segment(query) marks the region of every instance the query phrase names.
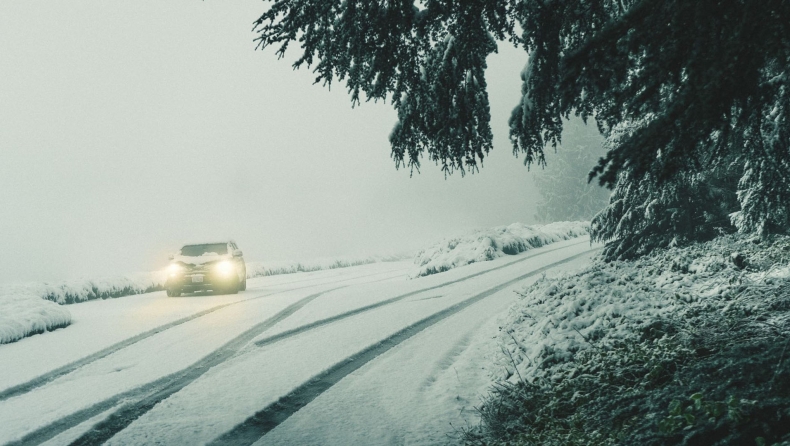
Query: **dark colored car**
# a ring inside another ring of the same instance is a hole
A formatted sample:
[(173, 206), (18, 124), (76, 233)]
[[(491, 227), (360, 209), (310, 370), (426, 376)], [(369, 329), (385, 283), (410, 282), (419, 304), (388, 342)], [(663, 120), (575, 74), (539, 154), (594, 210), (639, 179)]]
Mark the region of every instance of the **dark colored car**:
[(243, 253), (233, 241), (184, 245), (176, 255), (171, 255), (165, 287), (168, 296), (177, 297), (184, 293), (188, 293), (200, 291), (211, 291), (224, 294), (235, 294), (246, 289), (246, 265), (243, 258)]

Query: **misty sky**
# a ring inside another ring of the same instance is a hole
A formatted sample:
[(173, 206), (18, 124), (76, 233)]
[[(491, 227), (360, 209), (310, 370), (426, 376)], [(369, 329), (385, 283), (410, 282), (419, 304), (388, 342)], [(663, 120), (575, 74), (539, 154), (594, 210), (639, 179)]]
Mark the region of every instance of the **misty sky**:
[(291, 71), (297, 47), (279, 62), (271, 51), (256, 51), (250, 27), (267, 5), (260, 1), (181, 1), (67, 2), (26, 0), (0, 2), (0, 226), (0, 282), (54, 280), (151, 270), (165, 266), (168, 256), (183, 240), (236, 239), (248, 260), (283, 260), (345, 255), (389, 253), (418, 248), (464, 229), (533, 221), (535, 193), (528, 169), (511, 154), (506, 121), (520, 94), (520, 73), (527, 55), (500, 42), (500, 54), (489, 57), (488, 79), (495, 138), (494, 149), (479, 174), (445, 178), (438, 167), (425, 163), (421, 173), (410, 179), (408, 170), (395, 170), (387, 138), (397, 118), (389, 104), (365, 103), (353, 110), (342, 83), (329, 90), (313, 83), (310, 70)]

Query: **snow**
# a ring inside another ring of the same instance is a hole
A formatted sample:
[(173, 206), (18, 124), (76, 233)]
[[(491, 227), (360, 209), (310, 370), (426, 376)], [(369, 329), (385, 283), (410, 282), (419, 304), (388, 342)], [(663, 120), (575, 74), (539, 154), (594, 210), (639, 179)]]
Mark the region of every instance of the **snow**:
[[(13, 295), (32, 295), (61, 304), (79, 303), (91, 300), (113, 298), (162, 290), (167, 276), (167, 270), (163, 268), (157, 271), (133, 273), (114, 277), (97, 277), (51, 283), (41, 282), (16, 283), (0, 285), (0, 296)], [(247, 278), (275, 275), (317, 271), (383, 262), (391, 262), (403, 260), (410, 257), (409, 253), (383, 256), (366, 256), (325, 258), (297, 261), (255, 262), (247, 262)], [(196, 257), (176, 256), (175, 260), (192, 264), (198, 264), (217, 260), (230, 255), (210, 254)]]
[[(353, 373), (293, 416), (293, 424), (284, 423), (261, 440), (260, 444), (385, 444), (398, 437), (401, 428), (407, 428), (405, 443), (437, 444), (452, 430), (451, 421), (459, 426), (472, 419), (473, 406), (490, 382), (485, 370), (478, 370), (481, 361), (466, 350), (490, 347), (496, 333), (492, 318), (506, 309), (513, 299), (512, 286), (417, 335)], [(253, 343), (230, 360), (212, 369), (185, 388), (160, 403), (110, 440), (108, 444), (136, 444), (157, 441), (167, 444), (201, 444), (220, 435), (305, 382), (346, 358), (385, 339), (402, 328), (498, 284), (574, 254), (591, 250), (587, 243), (577, 244), (476, 278), (472, 281), (453, 283), (438, 290), (426, 290), (405, 300), (326, 325), (263, 347), (256, 347)], [(508, 259), (500, 259), (489, 264), (475, 264), (440, 275), (411, 280), (391, 280), (381, 283), (369, 283), (327, 293), (261, 336), (263, 338), (351, 309), (402, 294), (448, 282), (507, 263)], [(588, 256), (566, 266), (573, 269), (590, 260)]]
[[(410, 292), (406, 299), (327, 324), (272, 344), (257, 346), (252, 339), (231, 358), (211, 368), (177, 392), (155, 405), (112, 439), (109, 444), (135, 444), (155, 441), (178, 444), (201, 444), (219, 436), (260, 409), (335, 364), (419, 320), (532, 271), (591, 249), (587, 238), (558, 243), (520, 256), (510, 256), (457, 268), (446, 273), (407, 281), (408, 262), (378, 263), (350, 268), (250, 279), (248, 291), (228, 296), (199, 295), (167, 299), (162, 291), (118, 299), (97, 300), (70, 307), (74, 317), (72, 328), (0, 346), (0, 392), (142, 333), (154, 333), (0, 404), (0, 443), (14, 441), (39, 428), (86, 409), (85, 418), (74, 418), (74, 424), (65, 424), (51, 444), (64, 444), (90, 429), (91, 422), (106, 418), (118, 395), (166, 376), (177, 376), (197, 362), (213, 355), (221, 347), (294, 303), (322, 291), (322, 295), (260, 335), (257, 339)], [(320, 419), (346, 420), (324, 428), (330, 438), (342, 438), (342, 429), (353, 429), (355, 438), (364, 438), (365, 430), (374, 429), (380, 439), (405, 426), (413, 426), (407, 436), (407, 443), (423, 438), (441, 440), (447, 432), (470, 421), (474, 404), (488, 383), (490, 371), (481, 369), (478, 354), (496, 342), (496, 316), (512, 302), (515, 283), (405, 341), (344, 379), (322, 399), (313, 401)], [(353, 406), (355, 398), (348, 389), (371, 403), (339, 418), (331, 417)], [(212, 309), (210, 313), (161, 331), (157, 327)], [(375, 391), (380, 381), (394, 383), (391, 390), (378, 396)], [(306, 432), (284, 443), (299, 444)], [(296, 426), (308, 419), (297, 414), (293, 420)]]
[[(514, 297), (513, 289), (506, 289), (427, 329), (366, 365), (328, 390), (257, 442), (256, 445), (275, 444), (293, 445), (302, 444), (342, 445), (353, 444), (403, 444), (426, 445), (460, 443), (460, 430), (478, 422), (476, 408), (493, 383), (490, 377), (494, 372), (490, 358), (497, 342), (498, 317), (511, 305)], [(591, 260), (587, 255), (557, 269), (568, 271), (578, 269)], [(535, 277), (526, 279), (527, 283), (535, 281)]]
[(402, 345), (396, 347), (337, 384), (258, 441), (256, 445), (275, 444), (291, 445), (304, 444), (341, 445), (356, 444), (446, 444), (452, 440), (459, 429), (475, 421), (476, 415), (474, 408), (490, 384), (486, 370), (478, 366), (478, 357), (493, 348), (496, 330), (496, 314), (505, 310), (512, 300), (512, 290), (507, 290), (492, 296), (490, 301), (478, 304), (443, 322), (427, 329)]
[(510, 225), (475, 231), (459, 237), (446, 239), (420, 251), (414, 259), (415, 267), (409, 276), (418, 277), (443, 272), (461, 266), (477, 262), (489, 261), (507, 255), (513, 255), (551, 243), (589, 234), (589, 222), (578, 221), (576, 222), (557, 222), (541, 226), (531, 226), (520, 223), (514, 223)]
[(89, 278), (77, 280), (73, 280), (52, 284), (41, 282), (36, 282), (0, 285), (0, 295), (7, 295), (20, 294), (32, 295), (61, 304), (68, 304), (82, 302), (90, 300), (111, 298), (148, 292), (160, 289), (166, 277), (166, 271), (162, 271), (135, 273), (122, 276), (112, 277)]
[(8, 294), (0, 294), (0, 344), (13, 342), (28, 336), (68, 326), (72, 320), (70, 312), (66, 309), (52, 302), (44, 300), (35, 294), (23, 293), (10, 293)]
[(0, 403), (0, 444), (4, 444), (34, 429), (103, 400), (187, 367), (219, 348), (229, 340), (296, 301), (318, 291), (337, 288), (339, 283), (346, 284), (397, 277), (403, 280), (407, 264), (403, 262), (362, 266), (353, 270), (309, 273), (305, 274), (297, 282), (286, 276), (255, 279), (248, 282), (248, 290), (237, 295), (198, 295), (169, 299), (161, 292), (132, 296), (125, 299), (92, 301), (73, 307), (74, 323), (70, 329), (53, 333), (49, 338), (33, 337), (0, 347), (0, 391), (19, 384), (105, 348), (125, 339), (207, 309), (220, 308), (194, 320), (162, 331), (58, 378), (44, 386)]
[(221, 255), (217, 253), (211, 252), (207, 252), (200, 256), (196, 256), (174, 255), (174, 261), (192, 265), (200, 265), (211, 262), (217, 261), (221, 259), (227, 259), (233, 257), (229, 254), (225, 254)]
[(282, 274), (289, 274), (301, 272), (310, 272), (314, 271), (336, 269), (382, 262), (390, 262), (403, 260), (412, 257), (411, 254), (394, 254), (382, 256), (346, 256), (298, 261), (247, 262), (247, 277), (250, 278)]
[[(56, 305), (37, 302), (32, 298), (44, 299), (61, 305), (87, 302), (92, 300), (114, 298), (136, 295), (162, 290), (167, 276), (166, 269), (156, 271), (135, 273), (113, 277), (88, 278), (54, 283), (35, 282), (7, 284), (0, 285), (0, 344), (12, 342), (30, 335), (68, 326), (71, 320), (69, 311)], [(411, 256), (403, 255), (345, 257), (327, 258), (304, 261), (256, 262), (247, 263), (247, 279), (266, 276), (318, 271), (383, 262), (395, 262)], [(199, 264), (229, 257), (212, 254), (197, 257), (175, 256), (176, 260), (186, 263)]]
[(248, 291), (233, 295), (194, 294), (175, 298), (168, 298), (163, 291), (129, 296), (123, 299), (94, 300), (76, 305), (62, 306), (40, 299), (39, 301), (70, 313), (72, 325), (66, 330), (61, 330), (42, 336), (33, 336), (10, 344), (0, 345), (0, 391), (4, 390), (121, 342), (162, 326), (224, 305), (241, 303), (248, 299), (263, 296), (259, 300), (271, 306), (281, 293), (298, 286), (313, 289), (328, 281), (336, 285), (353, 281), (356, 275), (365, 274), (380, 274), (384, 276), (390, 271), (402, 270), (408, 266), (404, 262), (372, 265), (345, 270), (321, 271), (290, 276), (278, 276), (248, 280)]
[[(17, 294), (34, 295), (61, 304), (72, 304), (97, 299), (113, 298), (162, 290), (167, 276), (167, 269), (136, 273), (113, 277), (88, 278), (61, 282), (52, 284), (43, 282), (17, 283), (0, 285), (0, 295), (10, 295)], [(344, 257), (326, 258), (303, 261), (247, 262), (247, 277), (252, 278), (264, 276), (302, 272), (309, 272), (375, 263), (404, 260), (408, 255)], [(230, 256), (205, 255), (197, 257), (175, 256), (176, 260), (186, 263), (197, 264), (216, 260)]]
[[(787, 260), (790, 243), (789, 237), (766, 250), (759, 241), (739, 234), (681, 248), (671, 248), (633, 261), (606, 263), (599, 259), (583, 271), (551, 279), (545, 278), (521, 290), (521, 296), (500, 322), (499, 347), (494, 359), (497, 372), (495, 378), (514, 381), (523, 378), (531, 381), (537, 377), (550, 378), (558, 374), (571, 373), (566, 362), (579, 350), (605, 346), (617, 340), (636, 340), (653, 324), (666, 319), (696, 312), (726, 312), (735, 299), (745, 299), (740, 293), (745, 284), (757, 284), (772, 280), (790, 280), (790, 264)], [(747, 268), (741, 269), (733, 259), (739, 255), (743, 258)], [(753, 307), (770, 305), (766, 302), (755, 301)]]

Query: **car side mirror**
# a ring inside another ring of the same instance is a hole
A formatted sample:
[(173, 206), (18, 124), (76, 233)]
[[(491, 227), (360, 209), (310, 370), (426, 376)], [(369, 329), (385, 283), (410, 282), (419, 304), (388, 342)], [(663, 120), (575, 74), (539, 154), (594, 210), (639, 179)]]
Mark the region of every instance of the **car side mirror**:
[(243, 256), (243, 252), (239, 249), (237, 249), (233, 251), (233, 257), (241, 257)]
[(175, 256), (174, 254), (169, 254), (168, 257), (169, 260), (174, 260)]

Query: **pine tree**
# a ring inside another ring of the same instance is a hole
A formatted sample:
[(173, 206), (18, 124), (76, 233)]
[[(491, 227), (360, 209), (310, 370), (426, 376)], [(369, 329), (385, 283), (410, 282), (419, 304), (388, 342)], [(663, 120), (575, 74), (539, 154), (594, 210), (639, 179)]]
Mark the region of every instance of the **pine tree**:
[(626, 173), (621, 175), (610, 199), (609, 205), (592, 219), (591, 232), (593, 241), (608, 242), (604, 249), (604, 257), (611, 260), (627, 260), (646, 254), (657, 248), (680, 246), (693, 241), (704, 241), (735, 230), (730, 220), (730, 214), (738, 208), (736, 189), (738, 176), (728, 169), (716, 169), (700, 172), (679, 174), (666, 181), (656, 181), (649, 173), (636, 182)]
[[(419, 169), (422, 155), (441, 166), (445, 173), (474, 171), (493, 146), (485, 77), (486, 57), (497, 50), (497, 42), (507, 41), (528, 51), (529, 62), (522, 74), (522, 96), (508, 121), (514, 154), (524, 154), (524, 164), (546, 166), (545, 147), (560, 145), (564, 121), (574, 113), (586, 121), (594, 117), (604, 135), (626, 125), (632, 129), (613, 143), (590, 174), (602, 184), (619, 189), (614, 196), (669, 204), (684, 196), (706, 198), (704, 183), (724, 172), (729, 180), (732, 166), (740, 167), (737, 197), (740, 206), (732, 211), (732, 222), (738, 230), (764, 234), (789, 230), (790, 215), (790, 0), (451, 0), (275, 0), (255, 24), (260, 48), (276, 44), (282, 57), (291, 42), (298, 42), (303, 52), (293, 66), (313, 66), (317, 82), (345, 81), (354, 105), (366, 100), (390, 99), (399, 117), (390, 138), (395, 165)], [(598, 238), (635, 237), (647, 231), (669, 231), (676, 227), (649, 211), (640, 218), (658, 218), (653, 224), (626, 226), (615, 211), (597, 222), (621, 225), (616, 228), (599, 226)]]

